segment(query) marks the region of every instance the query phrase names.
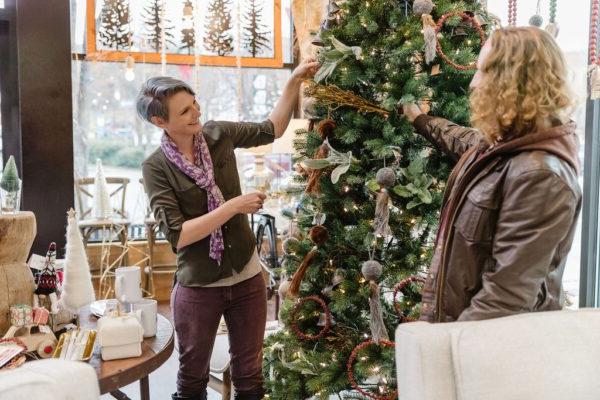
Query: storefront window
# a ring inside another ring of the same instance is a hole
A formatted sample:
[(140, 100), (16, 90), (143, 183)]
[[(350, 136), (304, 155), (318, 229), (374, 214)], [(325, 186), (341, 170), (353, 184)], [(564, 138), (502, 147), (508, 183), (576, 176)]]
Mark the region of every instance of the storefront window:
[[(560, 26), (560, 30), (557, 41), (565, 55), (570, 72), (571, 86), (577, 98), (577, 107), (572, 118), (577, 124), (577, 130), (581, 143), (579, 155), (583, 166), (584, 147), (587, 86), (587, 75), (589, 2), (585, 1), (564, 2), (558, 1), (557, 6), (556, 20)], [(579, 301), (581, 244), (581, 216), (577, 226), (573, 245), (568, 257), (567, 264), (563, 279), (563, 283), (568, 303), (574, 308), (578, 307)], [(517, 25), (522, 26), (528, 25), (529, 18), (537, 13), (536, 7), (540, 4), (539, 14), (544, 18), (543, 26), (547, 25), (549, 18), (549, 2), (538, 2), (538, 0), (521, 0), (518, 6)], [(500, 17), (503, 24), (506, 24), (508, 10), (507, 2), (503, 0), (492, 0), (488, 2), (490, 12)], [(579, 182), (583, 189), (583, 174), (581, 174)]]

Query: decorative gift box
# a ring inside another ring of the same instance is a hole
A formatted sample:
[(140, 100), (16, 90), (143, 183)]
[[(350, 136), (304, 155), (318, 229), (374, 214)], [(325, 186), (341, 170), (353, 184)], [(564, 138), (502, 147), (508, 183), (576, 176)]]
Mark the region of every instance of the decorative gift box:
[(104, 361), (110, 360), (134, 357), (142, 355), (141, 344), (143, 340), (143, 329), (138, 319), (134, 316), (122, 314), (118, 316), (105, 316), (99, 319), (97, 325), (98, 342), (101, 348), (101, 356)]
[(35, 307), (33, 310), (33, 323), (37, 325), (44, 325), (48, 323), (49, 316), (49, 312), (46, 308), (40, 307)]
[(33, 310), (31, 306), (21, 304), (17, 304), (10, 307), (11, 325), (18, 327), (33, 324)]

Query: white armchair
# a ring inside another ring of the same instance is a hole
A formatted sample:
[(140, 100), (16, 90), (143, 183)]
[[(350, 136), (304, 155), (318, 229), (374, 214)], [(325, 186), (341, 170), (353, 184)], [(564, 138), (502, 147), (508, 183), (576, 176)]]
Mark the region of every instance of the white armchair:
[(395, 335), (399, 400), (562, 400), (566, 399), (589, 400), (600, 400), (600, 309), (582, 309), (577, 311), (562, 311), (524, 314), (484, 321), (437, 324), (418, 322), (403, 324), (398, 327)]
[(46, 359), (29, 362), (18, 368), (0, 373), (0, 400), (30, 399), (41, 400), (98, 400), (100, 395), (97, 374), (91, 366), (83, 362), (52, 359)]

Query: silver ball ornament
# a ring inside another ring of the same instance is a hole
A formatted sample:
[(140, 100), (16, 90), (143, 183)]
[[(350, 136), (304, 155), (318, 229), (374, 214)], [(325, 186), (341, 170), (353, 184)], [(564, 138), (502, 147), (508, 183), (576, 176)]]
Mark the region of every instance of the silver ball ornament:
[(541, 27), (543, 23), (543, 18), (541, 15), (537, 14), (534, 14), (529, 20), (529, 25), (539, 27)]
[(362, 274), (366, 280), (371, 281), (376, 281), (381, 277), (383, 268), (381, 264), (377, 261), (373, 260), (363, 262), (361, 270)]
[(396, 181), (396, 177), (395, 173), (393, 169), (388, 167), (385, 167), (378, 170), (376, 176), (376, 180), (379, 185), (386, 188), (390, 187), (394, 185)]
[(424, 14), (430, 14), (434, 7), (434, 3), (430, 0), (415, 0), (413, 4), (413, 13), (418, 16), (420, 16)]

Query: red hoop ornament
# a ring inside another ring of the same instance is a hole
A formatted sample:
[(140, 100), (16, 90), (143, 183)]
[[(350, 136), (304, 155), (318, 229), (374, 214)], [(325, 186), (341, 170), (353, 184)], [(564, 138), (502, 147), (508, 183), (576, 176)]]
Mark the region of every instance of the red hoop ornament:
[[(359, 351), (371, 345), (376, 344), (373, 340), (368, 340), (361, 343), (354, 348), (348, 360), (347, 365), (347, 375), (352, 388), (360, 393), (364, 396), (376, 400), (392, 400), (397, 398), (398, 394), (398, 390), (394, 390), (393, 392), (383, 396), (376, 395), (368, 392), (361, 388), (359, 386), (354, 377), (353, 369), (353, 365)], [(384, 340), (380, 340), (378, 345), (385, 347), (395, 347), (395, 343), (390, 341)]]
[(402, 293), (403, 289), (411, 283), (416, 282), (425, 283), (425, 279), (423, 277), (416, 275), (408, 277), (403, 280), (397, 284), (394, 288), (393, 297), (393, 306), (397, 313), (400, 318), (401, 322), (414, 322), (415, 320), (414, 318), (408, 317), (403, 313), (398, 304), (397, 299), (398, 292)]
[[(301, 299), (294, 306), (290, 314), (291, 324), (292, 328), (300, 339), (305, 340), (318, 340), (322, 338), (330, 329), (331, 325), (331, 314), (325, 302), (318, 296), (314, 295), (312, 296), (308, 296)], [(325, 325), (318, 334), (314, 335), (306, 334), (302, 332), (298, 326), (296, 316), (299, 310), (302, 305), (309, 301), (313, 301), (319, 304), (322, 308), (325, 314)]]
[(469, 21), (472, 27), (476, 30), (480, 37), (480, 43), (482, 47), (486, 39), (486, 35), (480, 24), (479, 24), (474, 17), (464, 12), (460, 12), (456, 11), (445, 14), (441, 17), (437, 24), (436, 31), (436, 50), (439, 56), (448, 64), (458, 70), (463, 71), (476, 69), (476, 61), (468, 65), (461, 65), (456, 63), (446, 56), (441, 47), (439, 39), (437, 36), (440, 32), (446, 20), (451, 17), (458, 16), (462, 17), (464, 21)]

